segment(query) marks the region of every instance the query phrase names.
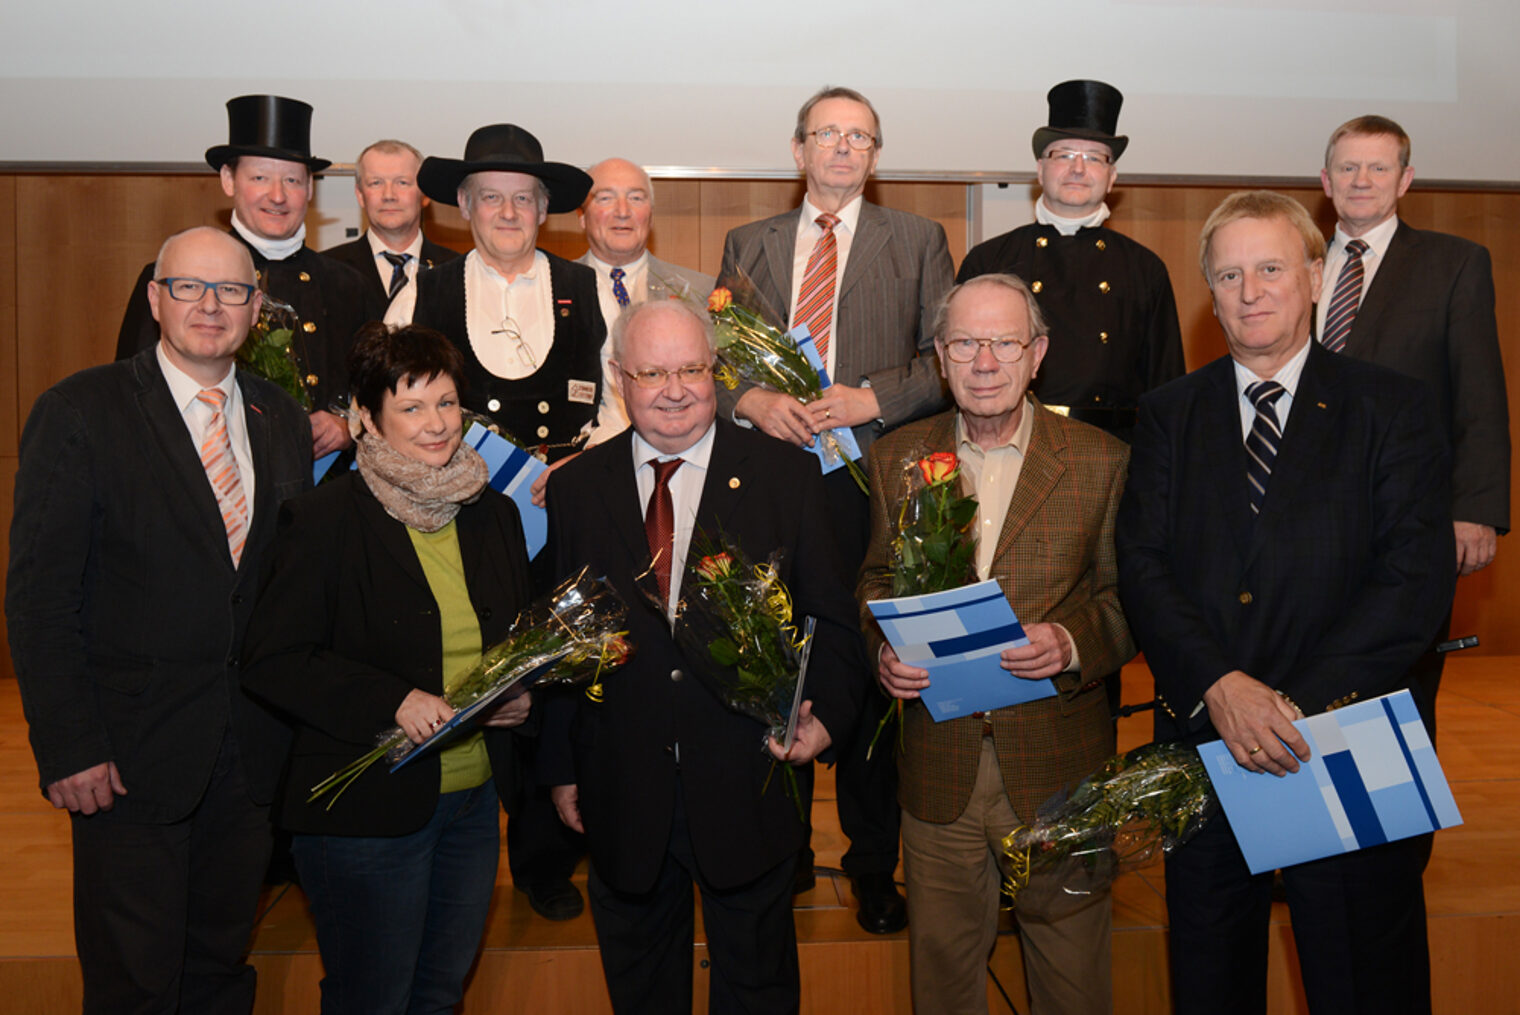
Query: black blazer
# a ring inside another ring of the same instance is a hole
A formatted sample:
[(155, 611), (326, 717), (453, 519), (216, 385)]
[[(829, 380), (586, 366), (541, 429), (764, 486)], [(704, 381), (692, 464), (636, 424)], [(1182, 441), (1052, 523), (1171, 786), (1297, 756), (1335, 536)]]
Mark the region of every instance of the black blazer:
[[(609, 579), (627, 601), (635, 654), (629, 664), (604, 679), (604, 702), (595, 705), (579, 692), (554, 699), (538, 758), (540, 781), (550, 785), (576, 783), (591, 857), (599, 876), (620, 891), (638, 893), (651, 888), (666, 857), (675, 793), (683, 793), (692, 844), (705, 878), (719, 887), (741, 886), (796, 852), (804, 832), (778, 772), (762, 795), (770, 765), (758, 723), (728, 710), (690, 674), (711, 661), (688, 658), (674, 644), (666, 618), (634, 588), (634, 576), (646, 569), (650, 557), (632, 461), (632, 429), (577, 457), (554, 473), (548, 487), (549, 537), (546, 550), (560, 577), (588, 563)], [(781, 572), (793, 595), (795, 617), (816, 616), (819, 622), (806, 685), (817, 716), (837, 739), (852, 728), (862, 689), (855, 608), (824, 519), (821, 475), (814, 457), (771, 437), (719, 421), (697, 520), (698, 532), (735, 542), (757, 563), (778, 547), (786, 553)]]
[(129, 792), (96, 819), (169, 824), (192, 811), (207, 784), (225, 732), (235, 735), (251, 796), (260, 804), (271, 799), (290, 734), (282, 724), (241, 692), (235, 666), (281, 501), (310, 487), (310, 425), (294, 401), (270, 383), (239, 372), (255, 478), (252, 524), (239, 566), (233, 565), (220, 512), (193, 443), (151, 347), (131, 359), (78, 372), (40, 395), (23, 433), (15, 497), (6, 603), (11, 648), (42, 786), (113, 759)]
[(1386, 366), (1428, 383), (1438, 419), (1452, 445), (1453, 517), (1458, 520), (1490, 525), (1502, 532), (1509, 530), (1510, 454), (1507, 397), (1495, 316), (1495, 293), (1489, 252), (1481, 245), (1452, 235), (1413, 229), (1401, 220), (1355, 318), (1344, 351), (1349, 355)]
[[(414, 687), (435, 694), (443, 693), (442, 640), (437, 605), (404, 525), (387, 514), (356, 471), (287, 504), (282, 511), (269, 579), (260, 596), (246, 643), (243, 678), (245, 688), (289, 716), (297, 729), (275, 816), (281, 826), (300, 833), (385, 836), (414, 832), (432, 816), (439, 793), (440, 767), (436, 751), (392, 775), (383, 761), (350, 786), (329, 810), (327, 798), (306, 804), (311, 788), (374, 746), (376, 736), (395, 725), (395, 710)], [(530, 597), (527, 559), (518, 511), (508, 498), (487, 489), (476, 503), (464, 505), (456, 517), (461, 554), (484, 645), (499, 642)], [(515, 803), (520, 768), (515, 759), (519, 737), (512, 731), (485, 731), (494, 774), (504, 802)]]
[(1237, 668), (1287, 695), (1309, 716), (1333, 704), (1386, 693), (1408, 685), (1407, 671), (1428, 646), (1454, 594), (1455, 562), (1448, 489), (1449, 459), (1424, 386), (1391, 371), (1326, 352), (1312, 342), (1258, 519), (1250, 511), (1233, 362), (1226, 356), (1143, 397), (1116, 534), (1121, 599), (1133, 633), (1154, 674), (1158, 699), (1155, 723), (1157, 739), (1213, 739), (1206, 709), (1193, 714), (1205, 691), (1224, 674)]
[[(328, 248), (322, 252), (326, 256), (352, 266), (364, 278), (371, 297), (379, 300), (382, 306), (388, 305), (390, 298), (387, 285), (376, 268), (376, 259), (366, 231), (355, 240)], [(418, 270), (425, 270), (461, 256), (457, 251), (432, 242), (423, 234)]]

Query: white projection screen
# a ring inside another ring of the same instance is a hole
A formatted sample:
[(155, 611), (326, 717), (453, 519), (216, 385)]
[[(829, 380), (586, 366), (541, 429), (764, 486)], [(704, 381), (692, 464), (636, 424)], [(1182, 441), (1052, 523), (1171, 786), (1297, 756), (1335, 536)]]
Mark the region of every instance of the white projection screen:
[(1302, 179), (1317, 170), (1328, 131), (1351, 116), (1375, 111), (1399, 120), (1414, 138), (1414, 162), (1421, 180), (1510, 188), (1520, 179), (1520, 4), (1512, 0), (1301, 0), (1271, 6), (1248, 0), (1073, 0), (1036, 4), (991, 0), (892, 2), (777, 0), (753, 4), (593, 0), (431, 0), (263, 0), (238, 7), (152, 0), (8, 3), (0, 33), (0, 162), (7, 166), (190, 167), (226, 135), (224, 99), (248, 92), (275, 92), (312, 102), (314, 153), (346, 164), (373, 138), (401, 136), (429, 153), (458, 157), (470, 129), (488, 122), (517, 122), (541, 137), (550, 158), (586, 165), (613, 152), (650, 165), (729, 174), (790, 172), (787, 138), (800, 100), (824, 83), (860, 88), (881, 110), (885, 138), (880, 177), (1031, 172), (1030, 133), (1045, 120), (1045, 91), (1061, 79), (1095, 76), (1118, 86), (1126, 96), (1120, 127), (1133, 139), (1122, 167), (1130, 177)]

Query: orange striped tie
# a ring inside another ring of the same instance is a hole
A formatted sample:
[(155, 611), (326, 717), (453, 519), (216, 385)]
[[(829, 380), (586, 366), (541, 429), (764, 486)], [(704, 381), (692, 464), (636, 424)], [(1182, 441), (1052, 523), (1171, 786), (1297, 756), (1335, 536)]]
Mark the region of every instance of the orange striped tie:
[(223, 410), (227, 395), (220, 388), (202, 389), (195, 397), (210, 409), (212, 414), (204, 434), (200, 449), (200, 458), (220, 508), (232, 559), (235, 566), (239, 563), (246, 542), (248, 518), (247, 501), (236, 460), (234, 456)]
[(806, 325), (812, 338), (820, 360), (826, 365), (836, 287), (837, 259), (837, 239), (832, 231), (840, 220), (833, 214), (825, 212), (815, 220), (823, 232), (808, 259), (794, 317), (794, 324)]

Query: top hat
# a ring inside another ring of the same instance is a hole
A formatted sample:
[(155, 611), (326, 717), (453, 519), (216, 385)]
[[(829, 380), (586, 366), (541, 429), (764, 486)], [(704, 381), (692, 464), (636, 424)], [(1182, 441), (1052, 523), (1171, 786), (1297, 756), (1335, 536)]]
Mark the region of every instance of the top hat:
[(230, 143), (209, 148), (204, 155), (208, 164), (218, 170), (231, 159), (241, 156), (264, 157), (302, 163), (314, 174), (329, 167), (332, 161), (312, 157), (310, 150), (310, 124), (313, 108), (303, 101), (272, 95), (245, 95), (227, 101)]
[(1053, 142), (1063, 138), (1082, 139), (1102, 142), (1110, 147), (1113, 159), (1117, 161), (1127, 146), (1129, 137), (1116, 134), (1118, 117), (1123, 97), (1117, 89), (1103, 82), (1088, 80), (1072, 80), (1057, 85), (1048, 92), (1049, 124), (1036, 130), (1033, 136), (1033, 148), (1036, 159), (1042, 158), (1047, 147)]
[(516, 172), (536, 177), (546, 184), (550, 193), (548, 213), (570, 212), (580, 207), (592, 185), (592, 178), (579, 168), (562, 163), (544, 161), (541, 143), (527, 130), (512, 124), (493, 124), (474, 130), (467, 142), (462, 160), (429, 156), (423, 163), (418, 174), (419, 185), (425, 195), (438, 202), (451, 205), (457, 204), (457, 192), (463, 180), (473, 173), (487, 171)]

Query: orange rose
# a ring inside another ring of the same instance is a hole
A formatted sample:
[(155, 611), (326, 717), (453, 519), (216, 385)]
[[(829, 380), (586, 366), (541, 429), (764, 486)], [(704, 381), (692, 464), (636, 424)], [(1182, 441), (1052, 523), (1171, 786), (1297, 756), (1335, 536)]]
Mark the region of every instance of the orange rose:
[(708, 309), (710, 313), (717, 314), (727, 309), (732, 303), (732, 295), (730, 290), (726, 288), (718, 288), (711, 293), (708, 302)]
[(916, 462), (926, 484), (944, 483), (954, 477), (958, 470), (958, 457), (952, 452), (936, 452)]
[(608, 668), (614, 668), (623, 665), (633, 653), (633, 647), (630, 641), (621, 634), (611, 636), (604, 644), (602, 654), (602, 664)]
[(710, 581), (726, 576), (732, 571), (733, 559), (728, 553), (724, 552), (713, 555), (703, 557), (695, 569), (700, 576)]

